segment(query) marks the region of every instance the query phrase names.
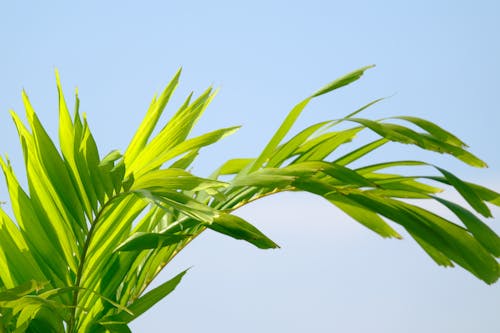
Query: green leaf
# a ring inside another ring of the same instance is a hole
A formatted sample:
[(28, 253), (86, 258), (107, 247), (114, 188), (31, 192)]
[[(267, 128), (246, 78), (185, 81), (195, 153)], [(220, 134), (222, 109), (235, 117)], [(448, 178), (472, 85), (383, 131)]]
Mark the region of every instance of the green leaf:
[(340, 78), (328, 84), (309, 97), (300, 102), (292, 109), (267, 145), (259, 156), (250, 167), (248, 171), (250, 173), (261, 167), (272, 155), (274, 151), (289, 131), (308, 103), (314, 98), (349, 84), (359, 79), (366, 70), (375, 66), (367, 66), (347, 74)]
[(119, 245), (115, 250), (115, 252), (122, 251), (138, 251), (163, 247), (178, 243), (192, 236), (191, 235), (171, 234), (154, 233), (140, 232), (135, 232), (127, 239)]
[(468, 182), (464, 182), (466, 185), (473, 189), (474, 193), (482, 200), (489, 202), (497, 206), (500, 206), (500, 194), (492, 190), (480, 185)]
[(266, 168), (255, 172), (249, 175), (243, 176), (237, 178), (230, 184), (235, 187), (254, 186), (261, 187), (278, 188), (282, 189), (292, 185), (291, 184), (295, 181), (297, 177), (292, 175), (282, 174), (270, 174), (271, 170)]
[(446, 267), (454, 267), (454, 265), (452, 261), (444, 254), (433, 246), (414, 234), (410, 233), (411, 235), (421, 247), (438, 265)]
[[(474, 192), (481, 200), (486, 201), (497, 206), (500, 206), (500, 194), (490, 189), (480, 185), (469, 182), (463, 181), (469, 188), (473, 189)], [(425, 177), (445, 184), (452, 185), (446, 177), (430, 176)]]
[(199, 149), (193, 149), (185, 154), (182, 158), (179, 159), (168, 168), (186, 169), (193, 163), (195, 159), (199, 154)]
[(214, 173), (213, 177), (219, 176), (220, 175), (224, 175), (237, 174), (255, 160), (256, 159), (244, 158), (239, 158), (237, 159), (232, 159), (227, 161), (215, 172)]
[(153, 289), (133, 302), (129, 307), (129, 310), (134, 314), (132, 315), (126, 312), (121, 312), (102, 321), (105, 322), (110, 320), (114, 320), (118, 322), (128, 323), (137, 318), (138, 317), (157, 303), (164, 298), (174, 290), (180, 282), (187, 271), (187, 269), (171, 279), (163, 283), (159, 286)]
[(405, 227), (409, 233), (416, 236), (445, 255), (450, 259), (466, 269), (484, 281), (489, 284), (494, 283), (500, 277), (500, 268), (498, 262), (486, 251), (482, 245), (465, 230), (446, 220), (419, 207), (387, 198), (379, 198), (373, 195), (354, 191), (348, 194), (349, 198)]
[(37, 315), (31, 322), (28, 329), (29, 332), (38, 333), (63, 333), (65, 332), (62, 318), (61, 318), (56, 315), (54, 315), (54, 311), (48, 307), (42, 307)]
[(500, 193), (494, 191), (487, 188), (483, 186), (467, 182), (465, 182), (469, 187), (473, 189), (476, 194), (481, 198), (481, 200), (487, 201), (492, 204), (498, 206), (500, 206)]
[(442, 192), (442, 190), (414, 180), (408, 177), (393, 177), (389, 174), (389, 178), (380, 178), (380, 174), (376, 174), (374, 178), (372, 175), (365, 175), (369, 179), (376, 183), (379, 188), (378, 189), (368, 190), (365, 192), (375, 193), (375, 192), (382, 196), (405, 198), (412, 198), (429, 199), (429, 194), (433, 194)]
[(261, 153), (257, 158), (252, 164), (248, 171), (250, 173), (262, 167), (265, 162), (271, 157), (273, 153), (280, 143), (284, 138), (291, 128), (301, 113), (313, 97), (309, 97), (298, 104), (292, 109), (272, 138)]
[(0, 302), (11, 301), (16, 300), (33, 292), (37, 292), (43, 289), (47, 284), (47, 282), (42, 282), (34, 280), (29, 281), (24, 283), (13, 288), (8, 289), (4, 291), (0, 292)]
[(48, 280), (42, 272), (29, 249), (27, 244), (20, 231), (14, 223), (0, 207), (0, 280), (6, 288), (12, 288), (21, 283), (33, 279), (40, 281)]
[[(140, 151), (135, 159), (131, 161), (126, 160), (127, 166), (129, 172), (135, 172), (142, 169), (141, 173), (155, 169), (170, 159), (193, 149), (197, 149), (205, 145), (213, 143), (230, 133), (217, 133), (220, 137), (210, 138), (214, 141), (204, 144), (196, 145), (186, 148), (186, 138), (199, 118), (203, 113), (215, 95), (210, 87), (195, 101), (189, 104), (190, 96), (185, 103), (177, 112), (162, 130)], [(207, 136), (217, 135), (213, 132), (199, 137), (203, 140), (207, 140)], [(222, 129), (228, 132), (233, 132), (234, 128), (229, 129)]]
[[(161, 116), (178, 84), (180, 71), (173, 78), (159, 97), (155, 97), (123, 156), (115, 149), (102, 159), (86, 118), (79, 115), (79, 99), (76, 93), (75, 114), (70, 116), (57, 71), (56, 77), (59, 100), (59, 148), (51, 139), (38, 118), (27, 96), (23, 93), (28, 127), (15, 112), (12, 116), (20, 138), (27, 176), (27, 190), (23, 189), (7, 159), (0, 159), (10, 197), (13, 219), (0, 207), (0, 331), (19, 332), (131, 332), (127, 324), (174, 290), (185, 272), (143, 295), (154, 278), (186, 245), (207, 228), (236, 239), (244, 240), (259, 248), (277, 248), (276, 244), (253, 225), (232, 213), (241, 206), (266, 196), (285, 191), (305, 191), (324, 197), (355, 220), (383, 237), (401, 237), (390, 224), (401, 224), (438, 265), (451, 266), (456, 263), (487, 283), (494, 283), (499, 276), (500, 237), (471, 211), (455, 203), (433, 196), (441, 190), (425, 182), (430, 180), (452, 185), (478, 213), (491, 216), (486, 201), (500, 206), (500, 194), (485, 187), (464, 181), (439, 167), (440, 177), (410, 174), (382, 173), (384, 169), (395, 167), (415, 172), (413, 166), (435, 166), (419, 161), (389, 161), (365, 166), (357, 163), (356, 169), (348, 167), (391, 141), (414, 145), (435, 152), (449, 154), (473, 166), (482, 167), (487, 165), (464, 148), (465, 144), (454, 135), (428, 120), (406, 116), (377, 121), (353, 117), (382, 99), (372, 101), (343, 118), (316, 123), (295, 134), (290, 132), (297, 119), (311, 100), (357, 80), (370, 67), (364, 67), (332, 82), (296, 105), (257, 157), (230, 159), (208, 178), (196, 176), (189, 170), (201, 148), (213, 144), (235, 131), (237, 127), (224, 128), (197, 136), (189, 135), (215, 95), (211, 87), (195, 98), (190, 93), (168, 122), (158, 128)], [(455, 224), (432, 212), (410, 203), (414, 198), (443, 203), (462, 223)], [(345, 143), (356, 141), (358, 133), (367, 128), (381, 135), (381, 139), (354, 146), (350, 151)], [(347, 122), (356, 123), (353, 127), (332, 131), (332, 127)], [(330, 162), (328, 157), (339, 150), (343, 155)], [(34, 281), (49, 281), (38, 287)]]
[(165, 212), (170, 213), (172, 208), (196, 220), (203, 222), (210, 223), (218, 212), (210, 207), (180, 192), (175, 191), (161, 190), (150, 191), (150, 190), (141, 189), (133, 191), (133, 193), (144, 199), (165, 210)]
[(30, 155), (35, 155), (32, 161), (36, 159), (40, 167), (47, 176), (51, 184), (58, 193), (65, 192), (64, 196), (57, 197), (65, 207), (74, 207), (74, 210), (66, 209), (65, 211), (72, 216), (82, 227), (84, 223), (84, 219), (81, 206), (68, 173), (66, 169), (63, 161), (53, 142), (43, 127), (32, 107), (27, 95), (23, 92), (23, 99), (26, 110), (26, 114), (33, 133), (32, 138), (33, 138)]
[(10, 166), (0, 157), (0, 166), (2, 167), (6, 180), (12, 204), (12, 209), (17, 222), (20, 227), (22, 235), (31, 251), (35, 260), (45, 276), (55, 284), (61, 283), (66, 271), (67, 263), (65, 262), (59, 242), (55, 232), (50, 224), (44, 222), (38, 217), (33, 205), (28, 196), (20, 186)]
[(340, 165), (346, 165), (355, 161), (373, 151), (390, 141), (384, 138), (377, 140), (363, 146), (346, 154), (338, 159), (334, 160), (334, 163)]
[(326, 199), (339, 208), (355, 220), (385, 238), (396, 238), (401, 239), (402, 237), (379, 216), (375, 213), (352, 200), (340, 194), (330, 192), (325, 195)]
[(491, 213), (489, 209), (486, 205), (476, 193), (473, 188), (468, 185), (457, 177), (451, 173), (438, 167), (437, 168), (443, 175), (447, 180), (462, 196), (477, 212), (486, 217), (492, 217)]
[(210, 229), (226, 235), (236, 239), (244, 240), (254, 245), (259, 248), (263, 249), (278, 248), (279, 246), (271, 240), (255, 227), (243, 219), (234, 215), (228, 214), (220, 214), (214, 218), (213, 222), (205, 225)]
[(214, 180), (197, 177), (182, 169), (168, 168), (170, 169), (154, 170), (149, 172), (141, 176), (135, 180), (131, 190), (148, 189), (153, 189), (158, 188), (172, 190), (177, 190), (200, 191), (212, 188), (219, 188), (228, 187), (227, 183)]
[(452, 202), (438, 197), (433, 198), (438, 201), (444, 205), (454, 213), (464, 224), (467, 228), (484, 247), (497, 257), (500, 257), (500, 237), (490, 228), (472, 213), (458, 204)]
[(100, 167), (104, 167), (108, 166), (112, 167), (116, 161), (123, 157), (119, 150), (113, 150), (104, 157), (99, 164)]
[(404, 116), (398, 116), (396, 117), (392, 117), (389, 119), (400, 119), (405, 120), (414, 124), (426, 131), (437, 139), (458, 147), (467, 147), (467, 145), (461, 141), (461, 140), (451, 133), (445, 130), (439, 126), (427, 120), (416, 117)]
[(347, 74), (341, 77), (326, 85), (313, 94), (312, 97), (317, 97), (347, 85), (357, 80), (363, 75), (365, 71), (371, 68), (375, 67), (375, 65), (369, 65), (371, 66), (366, 66), (354, 71)]
[[(178, 156), (190, 151), (199, 149), (206, 146), (210, 145), (235, 132), (239, 129), (239, 126), (233, 127), (225, 128), (206, 133), (197, 137), (189, 139), (180, 143), (171, 149), (165, 151), (161, 147), (156, 150), (151, 150), (140, 157), (146, 161), (150, 161), (148, 164), (144, 163), (141, 169), (135, 172), (136, 176), (137, 177), (150, 171), (158, 168), (166, 162)], [(127, 170), (130, 172), (135, 171), (132, 166)]]
[(370, 173), (384, 169), (393, 167), (410, 166), (428, 166), (429, 164), (420, 161), (404, 160), (402, 161), (395, 161), (385, 162), (374, 164), (356, 169), (357, 172), (363, 175), (369, 173)]
[(365, 126), (381, 136), (389, 140), (406, 144), (412, 144), (424, 149), (441, 153), (447, 153), (468, 164), (475, 167), (487, 167), (486, 163), (471, 153), (461, 148), (439, 140), (429, 135), (418, 133), (406, 127), (394, 124), (378, 122), (366, 119), (358, 118), (351, 118), (347, 120), (361, 124)]
[(127, 165), (132, 162), (146, 145), (165, 107), (178, 84), (179, 79), (181, 72), (180, 68), (168, 84), (161, 95), (158, 99), (154, 98), (147, 112), (145, 117), (130, 143), (124, 155), (125, 160)]
[(343, 144), (350, 142), (354, 139), (358, 132), (363, 129), (359, 127), (346, 130), (339, 132), (327, 133), (322, 136), (310, 141), (302, 146), (297, 152), (300, 156), (293, 162), (300, 162), (308, 160), (316, 161), (320, 161), (325, 159), (336, 149)]
[(329, 121), (325, 121), (313, 125), (305, 129), (296, 135), (288, 141), (282, 145), (278, 147), (274, 153), (270, 158), (268, 163), (265, 165), (268, 167), (278, 167), (287, 159), (291, 157), (296, 154), (298, 148), (310, 137), (331, 122)]
[(360, 186), (377, 187), (374, 183), (363, 176), (354, 170), (348, 168), (334, 163), (320, 162), (304, 162), (303, 164), (314, 165), (321, 166), (321, 171), (329, 176), (338, 180), (342, 182), (346, 185), (352, 186), (354, 185)]
[(113, 333), (132, 333), (132, 332), (128, 326), (128, 325), (118, 322), (109, 321), (103, 322), (101, 321), (100, 323), (108, 332)]

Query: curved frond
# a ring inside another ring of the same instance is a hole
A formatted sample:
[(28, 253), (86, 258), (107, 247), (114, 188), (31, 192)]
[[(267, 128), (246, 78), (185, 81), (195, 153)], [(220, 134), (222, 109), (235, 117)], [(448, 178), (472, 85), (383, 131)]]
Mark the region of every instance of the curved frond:
[[(56, 78), (59, 100), (59, 147), (49, 137), (24, 92), (22, 96), (26, 111), (26, 126), (14, 111), (12, 117), (18, 132), (26, 166), (27, 188), (17, 179), (7, 158), (0, 158), (0, 164), (8, 187), (13, 217), (0, 208), (0, 331), (31, 332), (130, 332), (128, 324), (174, 290), (186, 272), (181, 273), (151, 290), (147, 289), (151, 282), (178, 253), (202, 232), (209, 229), (264, 249), (277, 248), (277, 244), (249, 222), (234, 214), (238, 208), (264, 197), (286, 191), (305, 191), (321, 197), (367, 228), (385, 238), (403, 238), (392, 226), (400, 225), (437, 264), (445, 266), (459, 265), (487, 283), (494, 283), (499, 277), (500, 237), (478, 216), (491, 217), (488, 204), (500, 205), (500, 194), (483, 186), (465, 181), (449, 171), (424, 161), (388, 161), (372, 164), (362, 164), (373, 153), (391, 142), (448, 155), (474, 167), (486, 167), (485, 163), (467, 150), (467, 146), (453, 134), (428, 120), (407, 116), (375, 120), (356, 117), (381, 99), (370, 102), (344, 117), (320, 122), (299, 131), (286, 140), (295, 122), (311, 100), (357, 81), (371, 65), (348, 74), (330, 83), (296, 105), (257, 157), (228, 159), (209, 177), (200, 177), (188, 171), (201, 150), (235, 132), (239, 127), (221, 128), (191, 138), (191, 131), (216, 94), (210, 87), (197, 97), (190, 94), (166, 124), (156, 131), (160, 118), (179, 82), (180, 69), (160, 95), (154, 99), (123, 155), (118, 149), (102, 156), (85, 117), (79, 114), (79, 100), (77, 94), (74, 114), (70, 115), (57, 71)], [(451, 221), (422, 206), (421, 199), (437, 202), (452, 212), (457, 220)], [(455, 189), (470, 207), (466, 207), (441, 197), (440, 192), (449, 187)], [(358, 142), (358, 134), (364, 130), (374, 131), (380, 138), (369, 142)], [(353, 148), (339, 157), (338, 148)], [(394, 167), (405, 172), (388, 172)], [(420, 174), (421, 170), (430, 170), (429, 174)]]

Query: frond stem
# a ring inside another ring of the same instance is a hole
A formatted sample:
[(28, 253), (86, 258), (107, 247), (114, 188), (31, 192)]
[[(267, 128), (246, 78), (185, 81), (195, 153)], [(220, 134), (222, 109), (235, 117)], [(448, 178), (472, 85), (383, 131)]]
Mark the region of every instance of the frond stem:
[(68, 324), (68, 332), (70, 333), (74, 332), (75, 328), (76, 320), (76, 311), (78, 304), (78, 300), (80, 288), (81, 281), (85, 265), (89, 247), (91, 242), (99, 220), (106, 209), (114, 200), (124, 194), (120, 192), (120, 194), (113, 197), (105, 203), (97, 213), (94, 219), (92, 220), (90, 229), (87, 235), (82, 251), (82, 255), (81, 255), (74, 286), (75, 288), (73, 292), (73, 303), (71, 307), (71, 313), (70, 320)]

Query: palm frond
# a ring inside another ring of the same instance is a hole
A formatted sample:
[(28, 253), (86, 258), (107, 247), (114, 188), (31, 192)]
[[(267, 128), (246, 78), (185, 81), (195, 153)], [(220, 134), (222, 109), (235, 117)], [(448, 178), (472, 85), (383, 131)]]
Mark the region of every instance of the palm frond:
[[(216, 94), (211, 87), (196, 98), (191, 93), (167, 123), (154, 135), (162, 113), (178, 85), (180, 69), (160, 95), (154, 97), (143, 121), (123, 154), (117, 150), (101, 155), (85, 117), (79, 114), (79, 100), (77, 94), (74, 115), (70, 115), (57, 71), (56, 77), (59, 100), (59, 149), (46, 132), (24, 92), (22, 96), (26, 111), (27, 126), (12, 112), (24, 155), (28, 189), (23, 189), (7, 158), (0, 158), (10, 196), (13, 218), (0, 208), (0, 332), (129, 332), (128, 324), (173, 291), (184, 275), (185, 271), (146, 293), (149, 284), (175, 256), (204, 230), (209, 229), (264, 249), (277, 248), (277, 244), (247, 221), (234, 214), (237, 209), (260, 198), (286, 191), (305, 191), (321, 197), (381, 237), (403, 238), (391, 225), (399, 224), (437, 264), (445, 266), (460, 265), (486, 283), (494, 283), (499, 277), (500, 237), (476, 215), (492, 216), (487, 204), (500, 205), (500, 194), (483, 186), (464, 181), (450, 171), (423, 161), (390, 161), (353, 167), (390, 142), (415, 146), (428, 151), (446, 154), (474, 167), (486, 167), (485, 163), (467, 150), (467, 146), (450, 132), (427, 120), (406, 116), (375, 120), (356, 117), (381, 99), (372, 101), (344, 117), (314, 124), (285, 139), (310, 101), (357, 81), (371, 65), (350, 73), (328, 84), (296, 105), (258, 156), (247, 158), (232, 158), (225, 162), (207, 178), (194, 175), (187, 170), (194, 162), (200, 150), (235, 132), (239, 127), (222, 128), (190, 138), (191, 131)], [(450, 221), (412, 201), (412, 199), (435, 201), (450, 210), (459, 220)], [(357, 142), (358, 133), (369, 129), (381, 138), (361, 143), (341, 156), (335, 156), (339, 148)], [(442, 184), (454, 188), (471, 207), (465, 207), (440, 197)], [(413, 174), (414, 167), (431, 169), (429, 175)], [(394, 167), (407, 172), (395, 174), (386, 170)], [(403, 126), (401, 122), (411, 124), (414, 128)]]

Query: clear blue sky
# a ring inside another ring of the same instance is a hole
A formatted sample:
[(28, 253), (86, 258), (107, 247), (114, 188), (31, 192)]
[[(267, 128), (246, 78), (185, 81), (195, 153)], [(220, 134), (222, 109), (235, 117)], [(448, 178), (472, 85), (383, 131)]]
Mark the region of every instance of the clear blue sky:
[[(500, 190), (500, 142), (498, 97), (500, 89), (500, 3), (496, 1), (307, 1), (173, 1), (45, 1), (1, 2), (0, 7), (0, 153), (8, 153), (18, 171), (22, 164), (15, 132), (7, 111), (12, 108), (22, 113), (20, 91), (25, 88), (42, 120), (56, 134), (57, 105), (53, 71), (58, 67), (68, 98), (76, 86), (103, 154), (114, 148), (124, 149), (155, 91), (159, 91), (180, 65), (185, 69), (175, 104), (193, 89), (199, 92), (210, 84), (222, 89), (200, 124), (198, 132), (236, 124), (245, 125), (239, 133), (202, 155), (194, 171), (205, 176), (228, 156), (251, 156), (256, 154), (294, 103), (337, 76), (368, 64), (378, 64), (359, 82), (313, 104), (298, 125), (341, 116), (377, 97), (392, 96), (365, 116), (414, 115), (432, 119), (462, 137), (475, 153), (491, 164), (488, 170), (473, 170), (447, 158), (435, 158), (435, 162), (452, 169), (460, 175)], [(193, 243), (160, 278), (165, 279), (188, 266), (195, 265), (175, 293), (132, 325), (137, 332), (163, 331), (202, 332), (370, 332), (374, 333), (409, 332), (500, 332), (500, 285), (487, 287), (462, 270), (438, 268), (411, 240), (391, 241), (379, 239), (318, 199), (297, 194), (270, 199), (240, 212), (254, 222), (283, 247), (276, 251), (259, 251), (243, 243), (208, 233)], [(404, 147), (393, 147), (382, 158), (392, 158), (394, 153), (423, 158), (430, 156)], [(0, 189), (0, 202), (7, 194)]]

